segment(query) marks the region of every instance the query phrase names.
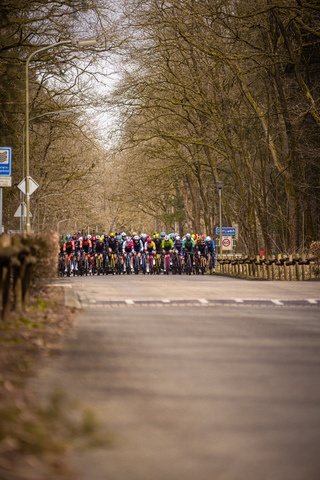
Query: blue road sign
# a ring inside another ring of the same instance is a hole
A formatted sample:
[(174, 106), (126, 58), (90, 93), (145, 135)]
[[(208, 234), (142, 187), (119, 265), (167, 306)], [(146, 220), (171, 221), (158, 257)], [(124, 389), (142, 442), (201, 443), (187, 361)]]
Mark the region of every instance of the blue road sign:
[[(222, 235), (236, 235), (236, 227), (222, 227)], [(216, 235), (220, 235), (220, 228), (218, 227), (216, 227)]]
[(12, 148), (10, 147), (0, 147), (0, 176), (3, 176), (8, 177), (12, 175)]

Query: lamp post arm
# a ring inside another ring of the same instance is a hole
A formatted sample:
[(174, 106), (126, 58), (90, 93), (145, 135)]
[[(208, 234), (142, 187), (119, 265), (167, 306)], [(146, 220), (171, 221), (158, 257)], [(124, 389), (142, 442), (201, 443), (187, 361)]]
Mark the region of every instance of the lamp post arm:
[(59, 236), (59, 224), (66, 221), (73, 220), (71, 219), (64, 219), (60, 221), (57, 223), (57, 232)]

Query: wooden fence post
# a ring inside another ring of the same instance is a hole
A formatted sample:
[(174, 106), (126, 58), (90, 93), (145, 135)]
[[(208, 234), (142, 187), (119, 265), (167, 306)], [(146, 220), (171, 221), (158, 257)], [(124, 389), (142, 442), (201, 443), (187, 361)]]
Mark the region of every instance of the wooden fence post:
[(282, 257), (284, 258), (284, 264), (283, 262), (284, 272), (284, 280), (287, 281), (288, 279), (288, 273), (287, 260), (288, 257), (286, 256)]
[(297, 281), (300, 281), (301, 280), (300, 271), (300, 267), (299, 262), (302, 260), (298, 257), (297, 259), (295, 256), (294, 260), (296, 269), (296, 277)]

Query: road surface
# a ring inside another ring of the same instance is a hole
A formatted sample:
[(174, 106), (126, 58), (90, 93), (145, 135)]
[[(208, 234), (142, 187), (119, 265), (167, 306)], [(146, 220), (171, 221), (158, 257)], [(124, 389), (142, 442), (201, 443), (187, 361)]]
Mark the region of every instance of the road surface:
[(74, 278), (58, 281), (77, 294), (84, 307), (77, 319), (75, 330), (65, 343), (60, 357), (39, 373), (42, 392), (48, 393), (58, 386), (71, 398), (79, 399), (83, 405), (93, 410), (114, 438), (113, 446), (78, 452), (70, 455), (70, 463), (77, 473), (77, 480), (316, 480), (320, 477), (320, 299), (318, 282), (256, 282), (218, 277), (146, 277), (134, 276)]

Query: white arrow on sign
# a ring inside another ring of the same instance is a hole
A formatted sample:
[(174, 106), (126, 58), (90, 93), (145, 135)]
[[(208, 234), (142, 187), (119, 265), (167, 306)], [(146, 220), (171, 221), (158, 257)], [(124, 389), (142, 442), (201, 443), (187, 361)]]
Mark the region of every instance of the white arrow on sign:
[(18, 188), (25, 194), (26, 194), (26, 186), (27, 178), (29, 178), (29, 195), (32, 195), (39, 186), (30, 176), (25, 178), (18, 184)]
[[(24, 219), (27, 215), (27, 207), (25, 202), (24, 202), (20, 204), (14, 215), (14, 217), (24, 217)], [(32, 217), (31, 211), (30, 213), (30, 217)]]

